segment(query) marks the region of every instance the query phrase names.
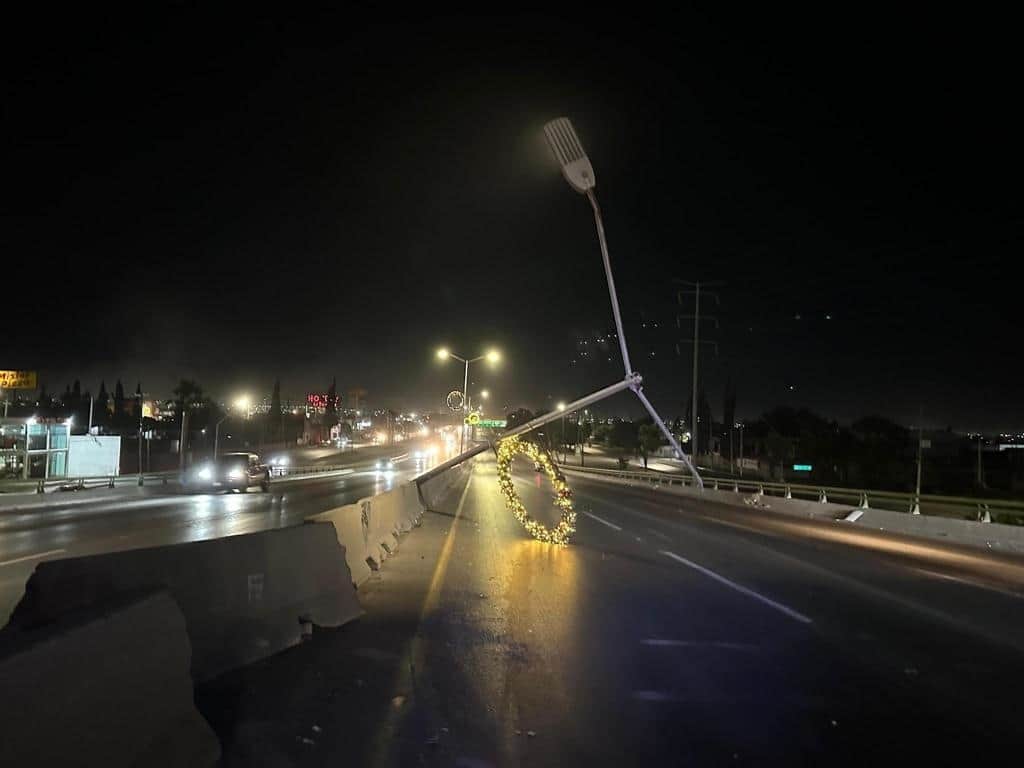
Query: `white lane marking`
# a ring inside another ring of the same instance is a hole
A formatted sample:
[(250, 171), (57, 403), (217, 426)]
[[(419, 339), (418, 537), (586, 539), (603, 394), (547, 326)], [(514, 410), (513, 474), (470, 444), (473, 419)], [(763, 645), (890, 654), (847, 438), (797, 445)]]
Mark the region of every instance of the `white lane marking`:
[(661, 554), (698, 571), (722, 584), (763, 603), (800, 622), (808, 624), (813, 623), (811, 619), (800, 613), (786, 606), (730, 580), (698, 564), (671, 552), (662, 550)]
[(851, 522), (856, 522), (863, 516), (864, 510), (862, 509), (853, 509), (844, 519), (844, 521)]
[(632, 697), (637, 700), (658, 702), (673, 701), (679, 701), (683, 700), (678, 695), (666, 692), (649, 690), (632, 691)]
[(583, 514), (589, 517), (616, 531), (622, 531), (621, 527), (604, 519), (585, 510), (581, 510)]
[(650, 646), (673, 647), (711, 647), (731, 650), (755, 652), (759, 651), (759, 647), (753, 644), (723, 641), (691, 641), (656, 638), (648, 638), (641, 641), (641, 644)]
[(667, 535), (656, 530), (651, 528), (645, 528), (649, 533), (665, 541), (671, 541), (671, 537), (667, 536)]
[(62, 553), (66, 551), (65, 549), (56, 549), (36, 554), (5, 561), (0, 562), (0, 567), (11, 565), (31, 560), (47, 557), (53, 555)]

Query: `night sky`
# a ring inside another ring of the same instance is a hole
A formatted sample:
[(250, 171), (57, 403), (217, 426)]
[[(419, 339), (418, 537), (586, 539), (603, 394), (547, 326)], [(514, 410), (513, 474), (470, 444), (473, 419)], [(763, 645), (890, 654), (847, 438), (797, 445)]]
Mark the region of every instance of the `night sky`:
[(649, 379), (648, 392), (667, 416), (682, 414), (690, 382), (689, 325), (676, 329), (676, 280), (721, 280), (718, 330), (708, 326), (705, 387), (717, 418), (729, 379), (737, 391), (738, 415), (749, 419), (775, 404), (806, 406), (842, 421), (877, 412), (913, 424), (921, 406), (929, 425), (988, 430), (1024, 428), (1020, 326), (1021, 183), (1015, 49), (996, 23), (858, 12), (859, 17), (617, 18), (597, 13), (508, 18), (362, 19), (349, 10), (318, 17), (265, 18), (184, 7), (139, 17), (22, 18), (5, 25), (3, 123), (2, 293), (7, 321), (0, 341), (0, 368), (37, 368), (51, 392), (78, 378), (95, 391), (100, 378), (166, 395), (180, 377), (193, 377), (215, 395), (265, 394), (278, 376), (286, 397), (323, 389), (335, 375), (341, 391), (362, 385), (377, 404), (432, 408), (461, 380), (461, 368), (437, 365), (432, 351), (443, 343), (465, 356), (500, 347), (505, 363), (473, 377), (500, 404), (536, 406), (578, 396), (622, 377), (617, 349), (600, 345), (612, 323), (590, 208), (562, 179), (543, 142), (540, 126), (553, 116), (570, 116), (593, 162), (635, 366)]

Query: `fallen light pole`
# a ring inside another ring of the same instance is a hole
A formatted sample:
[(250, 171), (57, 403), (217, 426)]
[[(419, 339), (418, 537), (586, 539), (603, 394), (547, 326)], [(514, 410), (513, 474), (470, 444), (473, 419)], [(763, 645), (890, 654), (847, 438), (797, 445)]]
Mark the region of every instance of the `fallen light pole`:
[[(622, 322), (600, 209), (594, 190), (596, 182), (593, 168), (568, 118), (563, 117), (551, 121), (544, 126), (544, 132), (553, 155), (560, 165), (564, 177), (574, 190), (587, 196), (592, 206), (621, 353), (624, 366), (626, 387), (633, 391), (671, 445), (677, 457), (685, 463), (698, 486), (703, 490), (703, 482), (695, 466), (682, 450), (678, 443), (642, 390), (642, 378), (632, 369)], [(570, 404), (567, 408), (572, 409), (577, 404)]]
[[(502, 435), (495, 442), (527, 432), (563, 417), (563, 413), (577, 411), (627, 389), (633, 391), (675, 451), (677, 457), (683, 461), (693, 477), (696, 485), (703, 491), (703, 481), (692, 461), (682, 450), (675, 438), (642, 390), (643, 377), (632, 369), (622, 323), (600, 210), (594, 191), (595, 184), (594, 171), (568, 118), (558, 118), (544, 125), (544, 132), (551, 150), (561, 167), (563, 175), (573, 189), (586, 195), (592, 205), (618, 338), (625, 371), (625, 379), (565, 405), (561, 408), (535, 418)], [(482, 444), (463, 452), (418, 477), (422, 481), (440, 473), (490, 448), (489, 444)]]

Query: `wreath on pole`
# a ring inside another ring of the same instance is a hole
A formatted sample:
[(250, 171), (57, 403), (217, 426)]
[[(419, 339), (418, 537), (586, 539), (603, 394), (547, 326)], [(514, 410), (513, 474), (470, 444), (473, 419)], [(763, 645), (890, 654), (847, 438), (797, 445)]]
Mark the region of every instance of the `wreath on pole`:
[[(572, 494), (565, 479), (547, 451), (534, 443), (520, 440), (517, 436), (500, 440), (497, 453), (497, 473), (499, 486), (507, 507), (530, 534), (540, 541), (562, 545), (567, 545), (571, 536), (575, 533), (576, 513), (574, 509)], [(555, 527), (549, 528), (531, 517), (522, 503), (511, 478), (511, 464), (516, 455), (524, 455), (539, 465), (548, 477), (555, 491), (554, 503), (561, 513), (559, 522)]]

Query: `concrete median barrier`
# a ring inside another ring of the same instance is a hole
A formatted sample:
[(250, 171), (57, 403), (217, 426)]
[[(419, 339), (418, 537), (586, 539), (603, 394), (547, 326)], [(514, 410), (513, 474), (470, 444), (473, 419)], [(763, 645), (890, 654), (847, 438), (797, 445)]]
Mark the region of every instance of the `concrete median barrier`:
[(0, 765), (213, 766), (221, 755), (218, 739), (194, 706), (192, 680), (189, 672), (191, 651), (184, 618), (175, 600), (165, 591), (91, 607), (85, 614), (72, 615), (33, 631), (16, 631), (9, 627), (0, 633), (0, 687), (6, 698), (0, 742)]
[(453, 491), (461, 491), (469, 477), (472, 467), (472, 460), (468, 460), (442, 473), (418, 482), (422, 505), (426, 510), (440, 511), (451, 496)]
[(419, 524), (422, 514), (422, 509), (419, 494), (415, 481), (403, 485), (398, 489), (400, 496), (398, 519), (399, 529), (403, 534)]
[(369, 529), (363, 524), (362, 507), (358, 504), (350, 504), (323, 512), (306, 518), (305, 523), (328, 523), (334, 526), (336, 539), (344, 550), (346, 562), (350, 571), (353, 583), (357, 588), (368, 579), (372, 572), (367, 560), (368, 552)]
[(348, 565), (333, 528), (321, 523), (204, 541), (40, 563), (27, 583), (25, 594), (11, 617), (9, 626), (28, 631), (105, 601), (142, 590), (166, 588), (182, 609), (193, 651), (192, 672), (197, 682), (262, 658), (301, 642), (304, 623), (336, 627), (361, 615)]

